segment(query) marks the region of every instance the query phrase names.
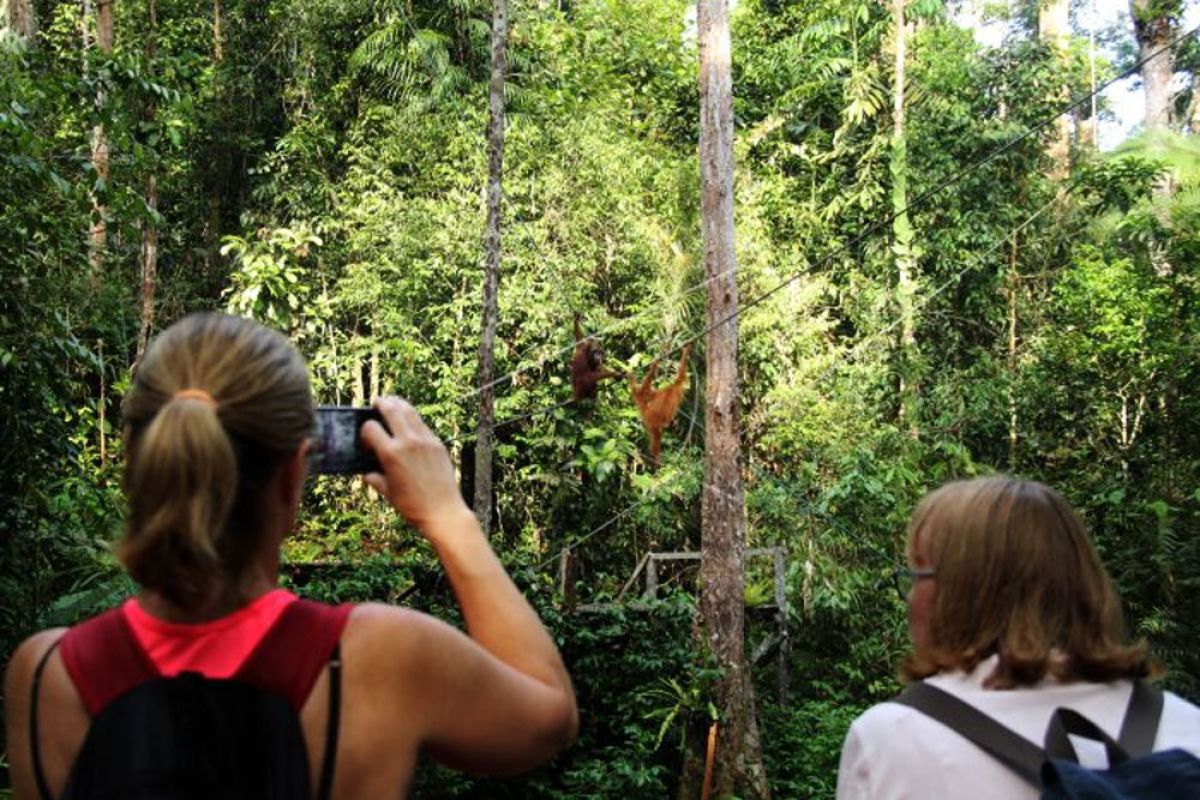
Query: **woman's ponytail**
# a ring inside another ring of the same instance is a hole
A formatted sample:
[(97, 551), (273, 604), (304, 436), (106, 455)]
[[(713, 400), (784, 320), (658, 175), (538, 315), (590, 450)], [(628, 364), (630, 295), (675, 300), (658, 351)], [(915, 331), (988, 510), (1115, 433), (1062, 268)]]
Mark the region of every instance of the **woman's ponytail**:
[(312, 432), (314, 421), (311, 393), (303, 359), (285, 337), (250, 320), (206, 312), (181, 319), (154, 340), (141, 363), (123, 404), (126, 450), (124, 487), (130, 508), (125, 533), (115, 552), (134, 579), (144, 588), (155, 591), (184, 611), (193, 611), (239, 591), (278, 525), (266, 517), (269, 482)]
[(238, 488), (238, 462), (231, 442), (219, 419), (216, 406), (196, 399), (176, 397), (165, 404), (144, 429), (128, 444), (132, 447), (124, 482), (130, 502), (127, 533), (118, 550), (118, 556), (137, 583), (155, 586), (167, 599), (184, 609), (196, 607), (226, 579), (218, 546), (226, 527)]

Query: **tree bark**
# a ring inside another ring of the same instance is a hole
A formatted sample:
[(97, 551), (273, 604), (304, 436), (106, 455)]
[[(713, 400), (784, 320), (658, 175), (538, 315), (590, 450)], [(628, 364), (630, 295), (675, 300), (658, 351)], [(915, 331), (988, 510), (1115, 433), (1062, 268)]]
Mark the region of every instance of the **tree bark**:
[(30, 0), (8, 0), (6, 20), (7, 27), (15, 35), (27, 43), (31, 41), (37, 32), (36, 16)]
[(223, 13), (221, 0), (213, 0), (213, 19), (212, 23), (213, 57), (215, 62), (219, 62), (223, 61), (224, 54), (223, 43)]
[(1007, 360), (1008, 377), (1007, 398), (1009, 415), (1008, 446), (1008, 468), (1011, 473), (1016, 474), (1017, 450), (1019, 430), (1019, 420), (1016, 388), (1018, 359), (1018, 290), (1020, 277), (1018, 271), (1018, 233), (1013, 233), (1010, 251), (1009, 268), (1006, 283), (1008, 311), (1008, 337)]
[(708, 290), (707, 384), (705, 482), (702, 503), (701, 613), (703, 637), (724, 672), (716, 687), (719, 728), (714, 763), (715, 796), (769, 797), (755, 717), (753, 688), (745, 653), (744, 622), (744, 499), (740, 473), (737, 294), (733, 196), (734, 164), (730, 33), (725, 0), (703, 0), (698, 4), (700, 121), (701, 219)]
[[(1174, 69), (1172, 51), (1167, 47), (1174, 34), (1175, 18), (1179, 3), (1175, 0), (1130, 0), (1135, 37), (1139, 48), (1139, 59), (1150, 59), (1141, 65), (1141, 76), (1145, 98), (1144, 128), (1148, 131), (1167, 128), (1171, 122), (1172, 101), (1171, 82)], [(1161, 49), (1161, 53), (1149, 58)]]
[(1098, 149), (1098, 111), (1096, 69), (1096, 38), (1095, 21), (1098, 17), (1098, 10), (1096, 6), (1096, 0), (1092, 0), (1091, 7), (1091, 13), (1092, 21), (1089, 27), (1089, 71), (1090, 113), (1086, 123), (1081, 129), (1078, 137), (1081, 147), (1094, 151)]
[(892, 0), (894, 41), (893, 132), (891, 146), (891, 162), (893, 214), (893, 248), (896, 270), (896, 296), (900, 322), (898, 378), (898, 420), (915, 440), (918, 436), (918, 387), (914, 300), (916, 292), (914, 245), (915, 232), (907, 211), (907, 154), (905, 105), (906, 85), (907, 25), (904, 12), (905, 0)]
[[(107, 244), (106, 206), (101, 196), (94, 192), (91, 197), (92, 203), (92, 223), (90, 231), (89, 256), (93, 288), (98, 288), (102, 275)], [(109, 146), (103, 123), (99, 121), (92, 131), (91, 158), (98, 182), (102, 182), (106, 191), (110, 175), (109, 164)], [(96, 0), (96, 15), (97, 21), (96, 46), (104, 56), (112, 56), (114, 41), (112, 0)], [(97, 91), (95, 102), (97, 110), (102, 110), (106, 102), (106, 92), (102, 89)]]
[[(1065, 70), (1067, 52), (1070, 41), (1069, 12), (1068, 0), (1043, 0), (1039, 5), (1038, 23), (1039, 39), (1054, 52), (1060, 70)], [(1052, 179), (1061, 180), (1069, 174), (1070, 158), (1071, 118), (1066, 114), (1060, 114), (1054, 122), (1046, 150), (1050, 165), (1047, 175)], [(1069, 86), (1064, 82), (1057, 87), (1057, 100), (1065, 106), (1069, 98)]]
[(479, 419), (475, 453), (474, 511), (485, 533), (490, 533), (492, 515), (493, 477), (494, 395), (492, 384), (494, 371), (494, 342), (498, 316), (498, 287), (501, 262), (502, 184), (505, 116), (504, 97), (507, 33), (507, 0), (494, 0), (491, 48), (491, 73), (489, 96), (487, 218), (485, 238), (485, 268), (483, 289), (482, 332), (479, 353), (477, 380), (479, 388)]
[[(158, 206), (157, 176), (152, 171), (146, 180), (145, 198), (148, 216), (141, 224), (142, 241), (141, 245), (140, 322), (137, 346), (132, 372), (136, 373), (148, 346), (154, 323), (154, 309), (157, 280), (158, 234), (156, 217)], [(156, 50), (157, 16), (157, 0), (148, 0), (148, 27), (146, 35), (145, 51), (148, 67), (153, 75)], [(156, 114), (156, 102), (154, 93), (148, 93), (143, 105), (143, 119), (150, 124), (154, 121)]]

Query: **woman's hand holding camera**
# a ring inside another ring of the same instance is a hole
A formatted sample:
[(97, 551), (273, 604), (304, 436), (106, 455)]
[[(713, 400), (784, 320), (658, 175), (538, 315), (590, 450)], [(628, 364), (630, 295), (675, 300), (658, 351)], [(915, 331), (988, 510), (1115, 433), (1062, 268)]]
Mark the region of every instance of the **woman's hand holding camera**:
[(366, 474), (364, 478), (369, 485), (385, 497), (397, 512), (429, 538), (435, 538), (442, 530), (452, 530), (458, 525), (445, 523), (460, 523), (464, 515), (473, 517), (461, 496), (452, 464), (445, 446), (423, 421), (410, 403), (397, 397), (380, 397), (373, 402), (387, 424), (387, 429), (373, 420), (363, 424), (360, 434), (363, 441), (376, 454), (383, 471)]

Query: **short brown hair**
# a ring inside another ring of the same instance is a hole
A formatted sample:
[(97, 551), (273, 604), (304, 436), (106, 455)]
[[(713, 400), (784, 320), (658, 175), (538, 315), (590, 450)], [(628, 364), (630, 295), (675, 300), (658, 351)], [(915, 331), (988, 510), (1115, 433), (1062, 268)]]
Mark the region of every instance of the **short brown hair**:
[(1035, 684), (1049, 674), (1061, 680), (1106, 681), (1147, 676), (1151, 671), (1144, 642), (1127, 643), (1119, 599), (1080, 518), (1057, 492), (1040, 483), (999, 476), (952, 482), (924, 497), (911, 518), (908, 541), (910, 557), (919, 548), (935, 571), (935, 590), (930, 612), (928, 646), (914, 651), (901, 666), (902, 677), (913, 681), (946, 670), (972, 670), (981, 660), (998, 653), (1000, 663), (984, 684), (995, 689)]
[[(181, 608), (191, 609), (239, 578), (262, 542), (261, 488), (312, 431), (314, 414), (306, 366), (297, 351), (282, 335), (250, 320), (207, 312), (189, 316), (164, 331), (150, 346), (123, 403), (126, 449), (124, 484), (129, 510), (124, 534), (116, 553), (132, 577), (144, 587), (158, 591)], [(176, 394), (187, 388), (212, 396), (211, 404)]]

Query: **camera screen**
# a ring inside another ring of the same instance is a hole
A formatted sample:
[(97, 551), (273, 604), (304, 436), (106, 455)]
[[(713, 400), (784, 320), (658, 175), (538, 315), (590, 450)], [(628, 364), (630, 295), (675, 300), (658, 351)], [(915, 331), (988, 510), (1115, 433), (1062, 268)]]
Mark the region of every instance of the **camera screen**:
[(379, 412), (372, 408), (334, 407), (325, 406), (316, 408), (316, 428), (313, 444), (312, 472), (318, 474), (349, 475), (379, 471), (379, 464), (375, 456), (362, 444), (359, 434), (360, 427), (370, 418), (383, 423)]

